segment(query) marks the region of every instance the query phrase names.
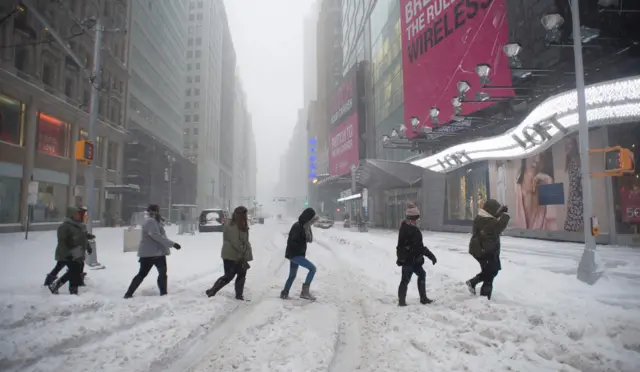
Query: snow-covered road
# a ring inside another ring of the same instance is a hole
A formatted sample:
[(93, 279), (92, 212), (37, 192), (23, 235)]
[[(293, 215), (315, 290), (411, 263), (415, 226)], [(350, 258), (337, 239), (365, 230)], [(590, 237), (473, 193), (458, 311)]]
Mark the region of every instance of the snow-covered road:
[[(477, 263), (466, 254), (467, 235), (425, 233), (425, 241), (439, 258), (436, 267), (428, 266), (428, 294), (437, 301), (429, 306), (419, 305), (415, 280), (410, 288), (407, 309), (395, 306), (399, 271), (395, 264), (395, 233), (386, 231), (352, 232), (338, 228), (315, 231), (316, 242), (309, 246), (308, 257), (319, 267), (312, 289), (319, 298), (315, 304), (297, 299), (283, 302), (278, 296), (289, 269), (283, 256), (285, 240), (289, 225), (268, 220), (266, 225), (253, 225), (251, 235), (255, 259), (248, 274), (246, 296), (251, 302), (234, 301), (232, 284), (214, 298), (207, 298), (203, 293), (223, 271), (220, 258), (221, 233), (173, 237), (185, 247), (169, 257), (169, 297), (158, 297), (153, 271), (131, 301), (121, 298), (137, 268), (135, 253), (122, 253), (122, 229), (97, 229), (99, 257), (107, 269), (89, 272), (88, 286), (76, 297), (62, 293), (54, 297), (41, 284), (53, 264), (54, 232), (33, 233), (26, 243), (21, 235), (0, 235), (0, 371), (203, 371), (287, 371), (291, 372), (410, 371), (640, 371), (640, 252), (622, 247), (601, 247), (608, 274), (593, 287), (575, 280), (575, 271), (581, 252), (581, 245), (509, 238), (503, 240), (503, 269), (496, 281), (495, 297), (491, 302), (471, 296), (462, 283), (478, 270)], [(298, 291), (307, 270), (301, 269), (292, 291)]]

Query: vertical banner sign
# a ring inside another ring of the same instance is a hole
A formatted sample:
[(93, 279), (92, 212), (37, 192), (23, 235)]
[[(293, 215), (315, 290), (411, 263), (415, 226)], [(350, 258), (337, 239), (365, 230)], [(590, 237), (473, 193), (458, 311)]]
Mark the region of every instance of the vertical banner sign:
[(342, 82), (338, 87), (333, 94), (330, 108), (331, 128), (330, 139), (329, 174), (332, 176), (341, 176), (349, 173), (352, 165), (357, 165), (359, 161), (358, 130), (360, 104), (358, 104), (358, 80), (357, 67), (353, 67), (346, 75)]
[[(403, 53), (404, 113), (404, 123), (407, 129), (407, 137), (413, 137), (418, 134), (412, 130), (410, 122), (411, 117), (418, 117), (421, 123), (418, 132), (424, 126), (433, 127), (429, 114), (431, 108), (436, 107), (440, 110), (439, 119), (440, 124), (449, 123), (454, 112), (451, 100), (458, 95), (458, 81), (466, 81), (472, 87), (466, 94), (465, 100), (475, 100), (476, 93), (483, 92), (481, 82), (476, 70), (477, 65), (490, 65), (490, 86), (511, 87), (511, 74), (507, 57), (502, 48), (509, 42), (506, 4), (507, 0), (400, 0), (401, 10), (401, 33)], [(492, 105), (494, 101), (484, 103), (462, 104), (462, 115), (467, 115)], [(507, 97), (513, 95), (513, 89), (507, 88), (486, 90), (493, 97)]]
[(316, 151), (317, 147), (317, 139), (315, 138), (310, 138), (309, 141), (309, 153), (308, 157), (309, 163), (309, 179), (314, 180), (317, 176), (317, 155)]

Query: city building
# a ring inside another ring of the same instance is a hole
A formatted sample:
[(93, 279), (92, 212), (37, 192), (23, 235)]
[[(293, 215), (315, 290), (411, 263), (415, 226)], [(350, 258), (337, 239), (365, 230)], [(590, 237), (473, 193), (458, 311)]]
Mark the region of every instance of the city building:
[(221, 17), (223, 30), (221, 58), (222, 56), (221, 71), (220, 126), (218, 135), (220, 143), (219, 150), (220, 165), (218, 179), (218, 184), (219, 198), (221, 205), (231, 209), (232, 193), (233, 189), (240, 186), (233, 184), (234, 164), (234, 122), (234, 103), (236, 100), (236, 55), (226, 12), (223, 7)]
[(242, 83), (238, 75), (236, 77), (236, 91), (234, 105), (233, 144), (233, 173), (231, 197), (232, 208), (241, 205), (251, 207), (256, 199), (255, 188), (251, 186), (256, 177), (255, 158), (255, 141), (253, 137), (251, 118), (248, 111), (246, 94), (242, 87)]
[[(3, 2), (0, 6), (0, 14), (4, 15), (0, 28), (0, 112), (0, 231), (9, 231), (23, 229), (29, 216), (35, 230), (53, 228), (64, 218), (66, 206), (86, 203), (84, 184), (85, 165), (79, 164), (74, 157), (75, 141), (88, 136), (89, 109), (92, 84), (82, 71), (93, 67), (93, 25), (87, 18), (100, 16), (108, 27), (125, 29), (128, 2), (102, 1), (89, 2), (39, 2), (36, 9), (17, 2)], [(109, 32), (104, 39), (102, 79), (99, 106), (99, 120), (95, 129), (97, 136), (94, 163), (96, 204), (92, 206), (93, 217), (99, 225), (120, 215), (121, 201), (117, 189), (123, 182), (122, 152), (127, 138), (124, 116), (128, 70), (127, 61), (127, 34), (123, 32)], [(51, 40), (54, 33), (65, 39), (69, 48), (81, 59), (82, 65), (76, 64), (59, 43)], [(38, 182), (34, 200), (29, 200), (29, 181)], [(48, 22), (47, 27), (34, 15), (38, 13)], [(30, 203), (34, 208), (28, 212)]]
[(222, 0), (189, 0), (188, 6), (186, 65), (187, 69), (184, 108), (184, 139), (183, 154), (197, 164), (197, 195), (196, 204), (200, 207), (221, 207), (225, 204), (216, 191), (221, 187), (220, 176), (221, 147), (220, 134), (221, 127), (222, 73), (222, 61), (225, 12)]
[(282, 211), (292, 216), (296, 216), (301, 212), (308, 200), (309, 170), (308, 157), (307, 153), (308, 149), (307, 145), (309, 137), (307, 131), (307, 124), (304, 118), (304, 109), (298, 109), (298, 118), (292, 132), (284, 154), (281, 158), (279, 180), (274, 191), (275, 203), (278, 203)]
[(172, 220), (178, 217), (177, 211), (168, 204), (195, 204), (196, 182), (195, 165), (183, 156), (183, 127), (182, 123), (184, 99), (183, 91), (187, 85), (186, 74), (187, 26), (187, 3), (179, 1), (150, 3), (133, 0), (130, 7), (128, 33), (129, 37), (128, 52), (129, 69), (128, 94), (126, 116), (130, 137), (126, 145), (124, 160), (124, 184), (128, 186), (122, 190), (124, 208), (122, 216), (127, 221), (134, 212), (144, 211), (148, 204), (158, 204), (163, 214)]

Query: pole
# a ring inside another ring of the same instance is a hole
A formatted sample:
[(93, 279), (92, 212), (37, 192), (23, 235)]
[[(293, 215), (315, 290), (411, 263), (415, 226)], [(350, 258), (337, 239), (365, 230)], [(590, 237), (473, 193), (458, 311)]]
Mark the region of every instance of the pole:
[(169, 158), (169, 197), (168, 201), (169, 201), (168, 211), (168, 215), (167, 217), (170, 222), (171, 220), (172, 200), (172, 176), (173, 158)]
[(572, 0), (571, 2), (575, 66), (579, 124), (579, 148), (581, 164), (582, 184), (583, 214), (583, 225), (585, 244), (585, 248), (579, 264), (577, 276), (578, 279), (589, 284), (594, 284), (600, 278), (596, 271), (596, 249), (595, 238), (592, 233), (591, 224), (591, 218), (593, 214), (592, 196), (589, 157), (589, 131), (586, 104), (586, 99), (580, 23), (579, 0)]
[[(92, 87), (91, 95), (90, 116), (88, 131), (89, 140), (93, 143), (97, 143), (95, 130), (98, 120), (100, 95), (101, 77), (102, 47), (102, 39), (104, 29), (102, 19), (98, 16), (96, 21), (95, 30), (95, 39), (93, 61), (94, 62), (91, 81)], [(87, 165), (85, 176), (85, 192), (87, 199), (87, 232), (92, 233), (95, 208), (95, 182), (94, 165), (91, 163)], [(97, 246), (93, 245), (93, 253), (87, 256), (87, 265), (91, 267), (101, 267), (97, 260)]]

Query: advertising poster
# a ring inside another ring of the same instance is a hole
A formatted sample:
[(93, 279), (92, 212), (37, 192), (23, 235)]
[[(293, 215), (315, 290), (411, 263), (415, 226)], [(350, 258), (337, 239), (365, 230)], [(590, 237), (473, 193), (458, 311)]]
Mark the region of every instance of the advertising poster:
[[(578, 232), (583, 232), (583, 214), (581, 165), (576, 134), (562, 140), (543, 152), (525, 159), (490, 162), (490, 195), (503, 204), (508, 205), (511, 217), (510, 228), (530, 230), (540, 230)], [(605, 181), (601, 178), (592, 178), (593, 209), (603, 231), (608, 229), (608, 208), (606, 201)], [(591, 161), (593, 167), (598, 165), (598, 161)]]
[(350, 169), (351, 165), (357, 165), (359, 161), (358, 138), (358, 113), (356, 112), (347, 118), (343, 123), (339, 125), (331, 132), (330, 139), (330, 152), (329, 163), (331, 176), (339, 176), (350, 173)]
[[(466, 80), (471, 88), (466, 95), (468, 100), (475, 100), (475, 94), (483, 91), (475, 66), (481, 64), (490, 65), (490, 86), (511, 87), (511, 74), (507, 57), (503, 51), (503, 46), (509, 43), (506, 0), (400, 0), (403, 56), (403, 72), (405, 115), (404, 123), (407, 127), (407, 137), (415, 136), (418, 132), (413, 132), (410, 123), (411, 117), (419, 117), (421, 124), (418, 130), (422, 130), (423, 125), (433, 128), (433, 124), (429, 119), (429, 112), (432, 107), (440, 109), (439, 120), (441, 124), (450, 122), (454, 110), (451, 100), (458, 95), (457, 82)], [(466, 115), (494, 104), (492, 102), (462, 104), (462, 115)], [(485, 92), (495, 97), (513, 96), (513, 89), (506, 89), (492, 89)]]

